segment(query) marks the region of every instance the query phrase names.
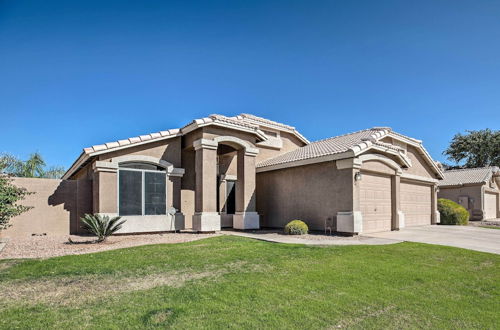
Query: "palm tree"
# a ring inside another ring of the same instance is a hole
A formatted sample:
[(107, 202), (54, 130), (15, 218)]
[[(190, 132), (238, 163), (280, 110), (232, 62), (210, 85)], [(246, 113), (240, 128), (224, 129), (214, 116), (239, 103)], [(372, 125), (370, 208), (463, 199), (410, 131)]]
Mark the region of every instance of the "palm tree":
[(0, 173), (4, 173), (19, 177), (27, 177), (50, 178), (59, 179), (64, 175), (65, 171), (64, 167), (60, 166), (53, 166), (46, 170), (45, 169), (46, 164), (40, 153), (37, 152), (30, 154), (29, 160), (23, 161), (16, 157), (9, 154), (0, 154)]
[(46, 164), (41, 155), (37, 152), (30, 154), (30, 156), (28, 160), (24, 162), (23, 163), (21, 170), (20, 176), (25, 177), (44, 177), (44, 167)]

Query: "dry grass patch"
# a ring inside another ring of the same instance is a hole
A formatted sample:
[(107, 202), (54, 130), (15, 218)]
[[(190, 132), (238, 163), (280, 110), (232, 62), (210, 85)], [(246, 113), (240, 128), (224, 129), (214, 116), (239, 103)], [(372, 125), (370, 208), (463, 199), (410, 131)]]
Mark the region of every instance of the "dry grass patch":
[(75, 276), (60, 278), (44, 278), (33, 280), (15, 280), (3, 283), (0, 289), (0, 305), (5, 305), (20, 301), (31, 304), (43, 303), (64, 305), (87, 302), (110, 295), (121, 293), (151, 289), (162, 286), (177, 288), (184, 286), (187, 282), (201, 279), (213, 281), (228, 273), (260, 272), (269, 271), (272, 267), (260, 264), (249, 264), (244, 261), (237, 261), (223, 265), (220, 269), (212, 267), (200, 272), (189, 270), (148, 274), (119, 274)]
[(24, 260), (19, 259), (17, 260), (9, 260), (2, 262), (0, 262), (0, 271), (1, 271), (5, 270), (22, 262)]

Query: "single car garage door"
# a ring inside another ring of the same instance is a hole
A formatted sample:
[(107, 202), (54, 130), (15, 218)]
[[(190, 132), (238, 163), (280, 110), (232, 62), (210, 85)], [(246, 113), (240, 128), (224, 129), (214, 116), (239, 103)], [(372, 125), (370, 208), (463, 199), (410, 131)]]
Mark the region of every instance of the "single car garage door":
[(401, 210), (404, 214), (405, 224), (406, 227), (412, 226), (427, 225), (431, 224), (432, 205), (431, 198), (432, 186), (422, 184), (415, 182), (404, 182), (402, 181), (400, 185), (400, 196)]
[(360, 208), (362, 213), (363, 223), (362, 233), (386, 231), (391, 231), (391, 226), (392, 211), (391, 208), (391, 180), (389, 176), (385, 176), (372, 174), (363, 173), (360, 183)]
[(497, 195), (498, 194), (485, 192), (485, 196), (484, 201), (485, 205), (484, 210), (485, 208), (485, 219), (493, 219), (497, 217), (497, 211), (498, 207), (497, 202)]

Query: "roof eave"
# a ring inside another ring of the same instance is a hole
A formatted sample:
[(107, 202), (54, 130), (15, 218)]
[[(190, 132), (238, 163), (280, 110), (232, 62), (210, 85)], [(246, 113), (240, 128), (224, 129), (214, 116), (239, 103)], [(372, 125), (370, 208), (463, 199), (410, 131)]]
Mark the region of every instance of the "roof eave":
[(88, 153), (82, 152), (80, 155), (71, 166), (65, 173), (62, 177), (61, 179), (64, 180), (68, 180), (81, 166), (84, 163), (90, 158)]

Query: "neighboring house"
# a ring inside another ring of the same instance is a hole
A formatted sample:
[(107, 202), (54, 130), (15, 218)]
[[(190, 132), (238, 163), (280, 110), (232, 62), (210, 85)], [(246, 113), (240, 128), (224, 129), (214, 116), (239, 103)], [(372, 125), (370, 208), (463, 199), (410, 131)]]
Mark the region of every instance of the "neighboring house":
[[(64, 232), (81, 233), (80, 216), (87, 212), (121, 216), (126, 220), (121, 233), (170, 231), (191, 228), (197, 231), (215, 231), (225, 227), (240, 229), (255, 229), (261, 227), (283, 227), (288, 221), (298, 218), (308, 223), (311, 229), (322, 230), (326, 223), (335, 230), (348, 233), (363, 233), (397, 229), (407, 226), (425, 225), (438, 222), (436, 194), (438, 180), (442, 178), (442, 173), (419, 141), (394, 132), (389, 128), (374, 128), (311, 143), (293, 127), (245, 113), (234, 117), (214, 115), (194, 121), (182, 128), (150, 134), (86, 148), (66, 173), (57, 189), (46, 189), (33, 198), (48, 200), (51, 208), (57, 207), (61, 220), (53, 213), (52, 222), (60, 223)], [(43, 208), (39, 207), (15, 219), (13, 228), (5, 234), (18, 235), (29, 233), (29, 227), (44, 228), (33, 223), (46, 221)], [(30, 187), (30, 182), (19, 183)]]
[(438, 197), (449, 199), (460, 204), (468, 210), (471, 216), (471, 220), (480, 220), (500, 218), (500, 169), (497, 167), (487, 167), (483, 168), (475, 168), (444, 171), (445, 178), (439, 184), (439, 188)]

